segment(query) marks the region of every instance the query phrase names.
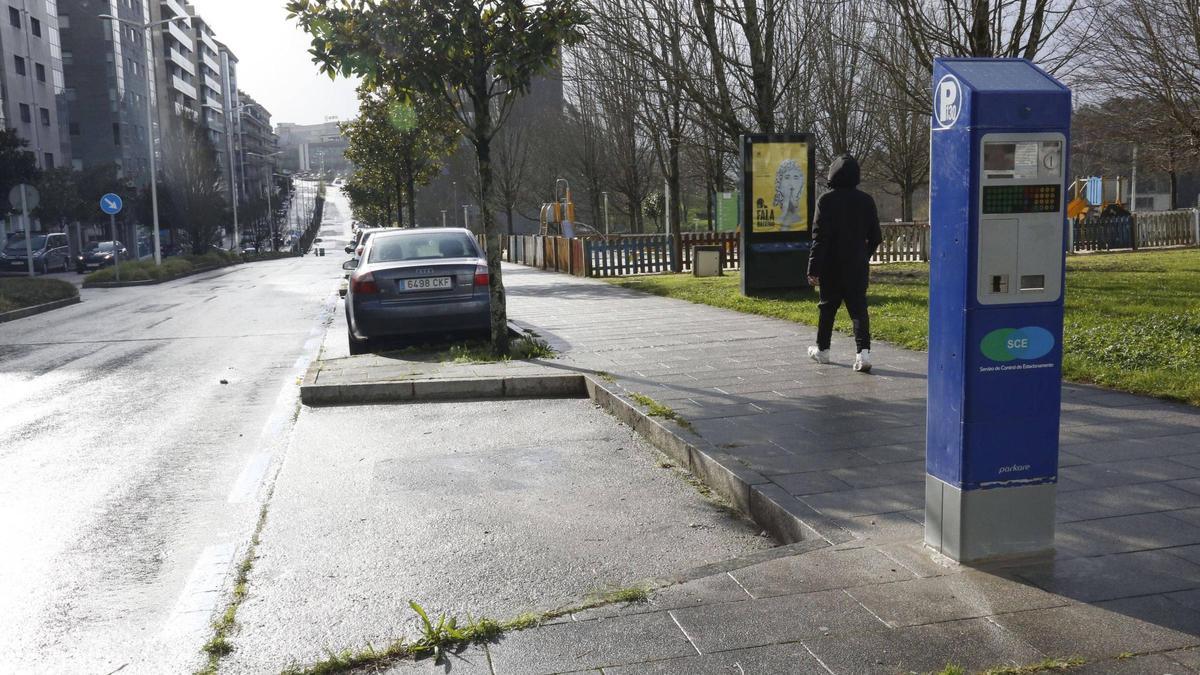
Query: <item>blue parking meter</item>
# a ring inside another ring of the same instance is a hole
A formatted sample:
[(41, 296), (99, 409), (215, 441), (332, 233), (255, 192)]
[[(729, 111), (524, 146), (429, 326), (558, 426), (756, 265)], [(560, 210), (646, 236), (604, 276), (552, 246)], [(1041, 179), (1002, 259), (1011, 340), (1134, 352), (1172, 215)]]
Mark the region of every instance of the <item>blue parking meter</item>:
[(1023, 59), (947, 59), (938, 59), (934, 64), (930, 196), (931, 245), (925, 544), (951, 558), (965, 562), (1046, 551), (1053, 547), (1061, 389), (1064, 272), (1067, 232), (1065, 212), (1066, 170), (1071, 111), (1071, 90)]

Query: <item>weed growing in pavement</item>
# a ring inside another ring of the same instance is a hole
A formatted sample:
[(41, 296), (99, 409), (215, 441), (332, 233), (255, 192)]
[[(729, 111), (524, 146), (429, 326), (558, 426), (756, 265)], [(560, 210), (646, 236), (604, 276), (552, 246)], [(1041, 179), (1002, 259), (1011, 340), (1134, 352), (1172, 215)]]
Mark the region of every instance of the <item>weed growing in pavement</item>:
[(1083, 666), (1086, 662), (1083, 658), (1077, 657), (1067, 658), (1048, 658), (1036, 663), (1024, 666), (1007, 666), (994, 668), (984, 671), (984, 675), (1028, 675), (1046, 672), (1062, 672)]
[(695, 433), (693, 425), (688, 421), (680, 416), (671, 408), (662, 404), (647, 396), (635, 392), (630, 394), (631, 398), (637, 403), (647, 409), (647, 415), (651, 417), (657, 417), (673, 421), (679, 426)]
[(232, 599), (219, 619), (213, 622), (214, 635), (201, 649), (209, 657), (206, 665), (195, 674), (197, 675), (216, 675), (220, 659), (232, 652), (233, 648), (230, 637), (236, 626), (236, 612), (248, 593), (248, 576), (252, 568), (255, 554), (267, 516), (267, 503), (264, 503), (260, 511), (259, 517), (248, 548), (245, 555), (237, 569)]
[(615, 383), (616, 379), (612, 374), (605, 371), (597, 371), (596, 374), (599, 378), (606, 382), (611, 383)]
[[(981, 671), (981, 675), (1033, 675), (1037, 673), (1052, 672), (1064, 672), (1084, 665), (1086, 661), (1078, 656), (1068, 658), (1046, 658), (1039, 662), (1023, 666), (1002, 666)], [(967, 670), (961, 666), (949, 663), (945, 668), (933, 675), (967, 675)]]
[(489, 344), (482, 342), (469, 342), (452, 345), (447, 351), (439, 355), (439, 360), (457, 363), (480, 363), (503, 362), (513, 360), (546, 359), (555, 357), (555, 352), (546, 342), (530, 335), (524, 335), (514, 340), (510, 340), (509, 353), (505, 356), (496, 356), (491, 350)]
[(493, 641), (505, 633), (533, 628), (547, 621), (578, 612), (614, 603), (646, 602), (652, 586), (646, 585), (602, 592), (592, 595), (585, 603), (540, 613), (523, 613), (512, 619), (500, 622), (485, 618), (469, 620), (462, 625), (456, 617), (441, 614), (435, 622), (420, 604), (410, 600), (410, 606), (420, 619), (420, 637), (414, 642), (397, 640), (381, 651), (370, 645), (361, 651), (344, 650), (340, 652), (327, 651), (328, 658), (308, 666), (291, 665), (282, 671), (280, 675), (330, 675), (349, 672), (369, 666), (379, 666), (404, 659), (416, 659), (432, 656), (436, 665), (447, 653), (453, 653), (472, 644)]

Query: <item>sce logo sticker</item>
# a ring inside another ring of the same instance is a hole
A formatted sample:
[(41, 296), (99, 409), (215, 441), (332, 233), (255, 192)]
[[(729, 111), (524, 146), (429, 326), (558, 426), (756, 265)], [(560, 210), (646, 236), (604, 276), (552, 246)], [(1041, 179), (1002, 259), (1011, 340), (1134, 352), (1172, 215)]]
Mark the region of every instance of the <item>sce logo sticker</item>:
[(1043, 357), (1054, 348), (1055, 340), (1051, 332), (1039, 327), (1027, 327), (1018, 329), (1008, 328), (995, 330), (987, 334), (981, 342), (981, 352), (990, 360), (998, 362), (1009, 362), (1015, 360), (1030, 360)]

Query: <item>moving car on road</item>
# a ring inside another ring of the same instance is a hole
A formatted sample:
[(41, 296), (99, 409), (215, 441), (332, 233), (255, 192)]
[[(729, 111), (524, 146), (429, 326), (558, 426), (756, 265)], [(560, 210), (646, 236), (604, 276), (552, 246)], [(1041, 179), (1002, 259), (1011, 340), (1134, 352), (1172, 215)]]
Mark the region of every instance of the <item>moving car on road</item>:
[(119, 255), (120, 259), (128, 261), (129, 257), (127, 250), (121, 242), (103, 241), (91, 244), (76, 260), (75, 268), (78, 273), (82, 274), (113, 265), (116, 259), (114, 253)]
[(23, 234), (10, 238), (0, 252), (0, 270), (8, 272), (28, 272), (28, 254), (31, 247), (35, 271), (45, 274), (53, 270), (67, 272), (70, 266), (70, 257), (68, 239), (65, 233), (33, 234), (29, 241), (29, 248)]
[(461, 228), (376, 231), (366, 244), (360, 260), (347, 260), (342, 267), (352, 272), (345, 302), (350, 354), (368, 352), (370, 342), (377, 339), (451, 333), (488, 331), (490, 322), (489, 276), (483, 252), (469, 231)]

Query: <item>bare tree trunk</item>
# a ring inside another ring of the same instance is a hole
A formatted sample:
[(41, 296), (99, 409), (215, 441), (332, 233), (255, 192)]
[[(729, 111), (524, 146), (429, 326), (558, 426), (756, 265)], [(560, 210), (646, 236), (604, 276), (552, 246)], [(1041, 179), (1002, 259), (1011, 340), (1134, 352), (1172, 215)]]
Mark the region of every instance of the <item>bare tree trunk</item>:
[(409, 214), (408, 221), (410, 227), (416, 227), (415, 208), (415, 180), (414, 175), (410, 172), (407, 182), (407, 205)]

